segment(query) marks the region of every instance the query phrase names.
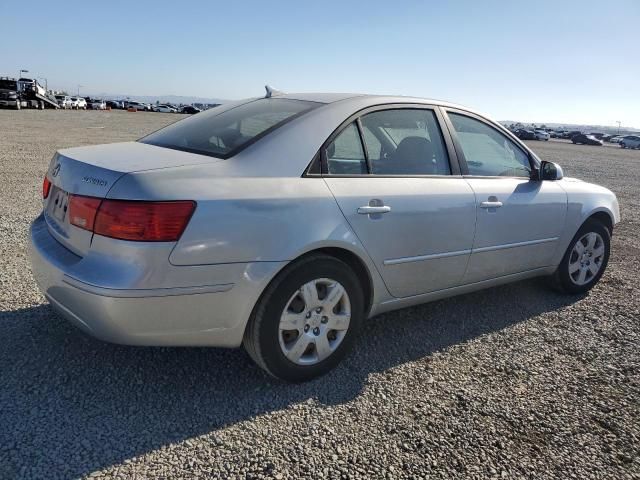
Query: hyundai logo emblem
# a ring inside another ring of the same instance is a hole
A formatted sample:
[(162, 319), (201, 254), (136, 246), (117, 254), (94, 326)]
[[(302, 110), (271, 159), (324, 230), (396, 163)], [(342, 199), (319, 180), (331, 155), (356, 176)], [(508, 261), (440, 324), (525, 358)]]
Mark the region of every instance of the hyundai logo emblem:
[(56, 177), (59, 173), (61, 166), (59, 162), (55, 167), (53, 171), (52, 172), (52, 177)]

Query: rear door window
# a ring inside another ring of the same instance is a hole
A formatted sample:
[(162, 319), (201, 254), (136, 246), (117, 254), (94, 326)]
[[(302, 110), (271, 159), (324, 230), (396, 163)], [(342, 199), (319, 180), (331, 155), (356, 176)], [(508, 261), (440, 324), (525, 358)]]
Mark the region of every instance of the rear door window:
[(376, 111), (365, 115), (361, 118), (364, 140), (369, 158), (372, 174), (385, 175), (451, 175), (451, 170), (442, 135), (434, 111), (426, 109), (411, 109), (405, 108)]
[(341, 131), (331, 143), (326, 147), (325, 151), (328, 173), (340, 175), (361, 175), (367, 173), (367, 169), (366, 160), (359, 133), (355, 123), (351, 123)]
[(163, 147), (208, 155), (220, 158), (228, 158), (247, 146), (252, 142), (278, 128), (291, 119), (321, 105), (320, 103), (280, 98), (265, 98), (245, 103), (221, 112), (214, 108), (206, 112), (175, 123), (145, 137), (140, 142)]

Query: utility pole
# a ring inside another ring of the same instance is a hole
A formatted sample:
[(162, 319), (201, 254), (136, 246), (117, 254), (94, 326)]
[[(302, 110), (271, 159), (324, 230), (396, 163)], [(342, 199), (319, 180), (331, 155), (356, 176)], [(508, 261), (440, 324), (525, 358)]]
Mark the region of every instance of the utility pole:
[(48, 93), (48, 82), (46, 78), (44, 77), (38, 77), (38, 79), (41, 79), (45, 81), (45, 89)]
[(18, 78), (22, 77), (22, 74), (25, 73), (29, 73), (29, 71), (24, 69), (20, 69), (22, 70), (19, 70), (19, 73)]
[(80, 85), (80, 83), (77, 87), (77, 95), (79, 98), (80, 94), (80, 88), (84, 87), (84, 85)]
[(616, 122), (618, 125), (618, 134), (619, 136), (620, 132), (621, 121), (616, 121)]

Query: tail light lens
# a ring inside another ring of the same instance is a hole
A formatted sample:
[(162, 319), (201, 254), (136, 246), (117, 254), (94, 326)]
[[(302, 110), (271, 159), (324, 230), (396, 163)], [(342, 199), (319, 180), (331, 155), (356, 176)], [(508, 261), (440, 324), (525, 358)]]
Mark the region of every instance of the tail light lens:
[(43, 199), (47, 198), (49, 194), (51, 186), (51, 183), (47, 176), (45, 176), (43, 182), (42, 189), (42, 193)]
[(69, 201), (69, 219), (71, 224), (86, 230), (93, 231), (95, 219), (99, 207), (102, 201), (100, 198), (72, 195)]
[(184, 230), (195, 208), (195, 202), (189, 201), (154, 202), (111, 200), (104, 200), (99, 209), (95, 222), (94, 233), (118, 239), (138, 241), (177, 241)]
[(70, 222), (74, 225), (101, 235), (117, 239), (136, 241), (159, 242), (177, 241), (186, 227), (195, 209), (196, 203), (192, 201), (176, 201), (156, 202), (101, 199), (74, 195), (70, 201)]

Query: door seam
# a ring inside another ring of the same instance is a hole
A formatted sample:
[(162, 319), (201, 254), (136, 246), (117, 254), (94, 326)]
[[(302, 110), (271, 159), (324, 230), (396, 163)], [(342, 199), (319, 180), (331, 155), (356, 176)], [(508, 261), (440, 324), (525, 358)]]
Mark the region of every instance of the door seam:
[[(321, 178), (330, 193), (339, 210), (343, 216), (343, 218), (349, 227), (351, 231), (358, 240), (363, 249), (369, 258), (377, 273), (386, 289), (389, 296), (393, 298), (400, 298), (392, 295), (386, 282), (375, 261), (368, 250), (365, 244), (362, 240), (358, 235), (355, 229), (351, 224), (348, 219), (333, 192), (331, 188), (324, 177)], [(375, 298), (375, 292), (372, 292), (372, 299)]]
[(471, 248), (471, 252), (468, 256), (463, 275), (462, 274), (461, 281), (463, 281), (466, 277), (471, 258), (473, 254), (477, 232), (478, 216), (478, 199), (477, 194), (475, 190), (469, 181), (463, 176), (463, 179), (469, 187), (473, 193), (474, 197), (474, 208), (475, 214), (474, 231)]

